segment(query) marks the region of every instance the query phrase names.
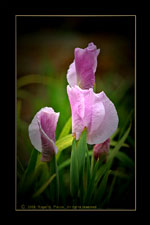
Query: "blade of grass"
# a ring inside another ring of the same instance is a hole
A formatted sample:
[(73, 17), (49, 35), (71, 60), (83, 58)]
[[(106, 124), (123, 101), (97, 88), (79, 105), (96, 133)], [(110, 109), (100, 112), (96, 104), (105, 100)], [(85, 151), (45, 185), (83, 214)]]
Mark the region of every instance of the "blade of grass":
[(111, 137), (110, 136), (111, 141), (114, 139), (119, 132), (120, 130), (118, 127), (117, 129)]
[[(112, 146), (117, 146), (115, 145), (119, 142), (115, 141), (111, 141), (110, 144)], [(127, 144), (125, 143), (121, 146), (124, 147), (130, 148), (128, 147), (131, 147)]]
[(86, 157), (87, 155), (86, 160), (86, 170), (87, 174), (86, 185), (86, 191), (88, 189), (89, 181), (90, 183), (91, 173), (90, 166), (89, 153), (87, 148), (86, 150), (86, 154), (87, 152)]
[(79, 180), (79, 184), (80, 196), (81, 206), (83, 202), (84, 190), (84, 178), (85, 162), (85, 153), (88, 151), (87, 146), (86, 138), (87, 136), (87, 130), (85, 129), (82, 133), (78, 142), (77, 145), (78, 162), (78, 166)]
[(60, 139), (65, 136), (68, 135), (71, 129), (72, 123), (72, 117), (70, 117), (66, 123), (60, 134), (58, 139)]
[(70, 134), (66, 136), (61, 138), (62, 139), (60, 139), (56, 141), (56, 145), (58, 149), (58, 152), (56, 156), (56, 157), (58, 161), (58, 157), (59, 158), (62, 151), (68, 147), (72, 145), (72, 143), (73, 139), (72, 134)]
[(46, 183), (45, 183), (34, 193), (32, 197), (35, 198), (39, 196), (43, 191), (44, 193), (44, 191), (50, 184), (56, 176), (56, 174), (53, 174)]
[(34, 172), (36, 164), (38, 153), (38, 151), (34, 149), (33, 149), (31, 153), (31, 154), (28, 165), (22, 177), (19, 185), (20, 189), (21, 191), (21, 189), (24, 190), (29, 188), (34, 181), (33, 176), (34, 178)]
[(70, 172), (70, 191), (73, 198), (74, 199), (76, 199), (77, 198), (79, 183), (78, 165), (77, 150), (76, 144), (76, 140), (74, 138), (73, 141), (72, 146), (71, 157)]
[(120, 171), (116, 170), (117, 171), (112, 171), (111, 174), (118, 177), (125, 179), (129, 179), (130, 178), (129, 175), (126, 174)]
[(100, 204), (103, 197), (104, 197), (104, 192), (105, 194), (108, 179), (109, 175), (111, 172), (111, 170), (108, 170), (103, 177), (99, 187), (98, 186), (98, 190), (96, 192), (94, 204), (96, 201), (98, 205), (99, 204)]
[(120, 139), (115, 147), (111, 152), (112, 153), (108, 155), (108, 161), (112, 161), (114, 157), (115, 157), (117, 153), (120, 149), (124, 143), (125, 141), (128, 136), (131, 129), (131, 123), (129, 127), (127, 130), (121, 139)]
[(71, 159), (69, 157), (69, 159), (65, 161), (58, 166), (58, 171), (60, 171), (64, 168), (70, 165)]
[(116, 154), (116, 158), (117, 158), (126, 166), (133, 168), (134, 166), (134, 161), (127, 155), (123, 152), (119, 152)]
[(17, 162), (19, 167), (24, 174), (25, 170), (20, 160), (19, 159), (18, 155), (17, 158)]
[[(60, 171), (64, 168), (70, 165), (71, 159), (70, 158), (66, 160), (58, 166), (58, 170)], [(92, 151), (89, 151), (88, 154), (90, 157), (92, 155)], [(87, 155), (84, 156), (87, 157)], [(91, 172), (90, 171), (90, 173), (91, 173)]]
[(133, 115), (134, 109), (131, 109), (131, 110), (128, 116), (125, 121), (124, 125), (121, 130), (119, 136), (119, 140), (121, 138), (127, 127), (130, 122), (131, 124), (131, 120)]
[(32, 172), (34, 171), (36, 164), (38, 153), (38, 151), (34, 149), (33, 148), (31, 155), (28, 165), (27, 170), (26, 168), (25, 174), (28, 175)]
[[(109, 202), (110, 199), (114, 188), (117, 177), (115, 173), (115, 177), (114, 175), (109, 191), (108, 194), (106, 198), (106, 202)], [(112, 172), (111, 173), (112, 175)], [(104, 201), (104, 203), (105, 203), (105, 202)]]
[(50, 176), (51, 176), (56, 173), (56, 178), (55, 182), (54, 182), (50, 185), (49, 192), (50, 199), (52, 204), (58, 204), (59, 198), (59, 176), (58, 171), (56, 157), (54, 153), (53, 156), (50, 162), (47, 162), (47, 164), (49, 168), (49, 172)]
[(95, 190), (95, 180), (97, 172), (99, 167), (101, 168), (101, 166), (103, 162), (104, 158), (103, 157), (100, 161), (99, 158), (96, 162), (96, 163), (93, 164), (93, 170), (91, 174), (91, 177), (89, 183), (87, 192), (85, 194), (84, 200), (84, 204), (88, 204), (86, 205), (90, 204), (90, 202), (92, 198), (93, 194)]

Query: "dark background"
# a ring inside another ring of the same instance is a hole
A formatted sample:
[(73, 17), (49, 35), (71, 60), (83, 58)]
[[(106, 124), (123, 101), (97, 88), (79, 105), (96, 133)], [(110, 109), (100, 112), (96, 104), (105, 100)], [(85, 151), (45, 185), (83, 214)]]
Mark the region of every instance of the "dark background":
[[(9, 137), (8, 149), (14, 149), (15, 143), (14, 144), (15, 136), (14, 130), (15, 122), (14, 124), (15, 110), (14, 102), (15, 92), (15, 83), (13, 74), (15, 70), (15, 37), (15, 28), (14, 26), (15, 14), (21, 14), (20, 12), (24, 12), (28, 11), (28, 14), (34, 14), (35, 10), (26, 9), (22, 10), (14, 10), (12, 6), (12, 9), (6, 9), (1, 13), (5, 15), (5, 21), (2, 22), (2, 29), (5, 33), (2, 36), (3, 43), (7, 43), (2, 46), (4, 48), (3, 57), (6, 66), (2, 66), (8, 76), (4, 76), (8, 84), (7, 87), (7, 91), (8, 101), (6, 101), (6, 97), (4, 100), (7, 105), (8, 119), (7, 124), (9, 129), (5, 129)], [(138, 92), (137, 93), (139, 101), (138, 102), (138, 118), (139, 126), (140, 130), (144, 130), (144, 124), (142, 120), (145, 109), (145, 98), (143, 99), (144, 95), (146, 97), (145, 91), (146, 91), (144, 80), (146, 72), (147, 72), (145, 68), (143, 68), (144, 60), (144, 49), (146, 46), (147, 29), (144, 29), (144, 25), (147, 28), (146, 24), (148, 20), (142, 18), (145, 18), (145, 14), (143, 12), (143, 8), (140, 3), (139, 12), (137, 18), (137, 41), (138, 39), (137, 46), (138, 53), (137, 56), (137, 76)], [(137, 188), (138, 190), (138, 200), (137, 202), (138, 210), (141, 214), (141, 210), (146, 207), (143, 201), (141, 189), (144, 185), (145, 179), (144, 181), (145, 176), (143, 173), (144, 164), (142, 151), (145, 151), (146, 144), (145, 144), (143, 136), (144, 132), (138, 131), (138, 153), (137, 157), (138, 161), (138, 169), (139, 171), (137, 180), (138, 184)], [(8, 181), (8, 189), (7, 200), (5, 201), (6, 205), (5, 209), (9, 207), (9, 215), (14, 214), (14, 167), (14, 151), (10, 151), (12, 152), (8, 152), (8, 168), (9, 172), (8, 175), (9, 179), (6, 179), (6, 184)], [(118, 26), (115, 25), (113, 28), (109, 27), (112, 31), (116, 28), (116, 30), (119, 34), (124, 33), (124, 35), (133, 38), (131, 34), (133, 30), (130, 30), (132, 26), (132, 22), (133, 18), (121, 18), (121, 20), (128, 21), (128, 26), (130, 23), (130, 28), (124, 23), (126, 29), (123, 28), (119, 22)], [(28, 33), (29, 31), (38, 30), (38, 24), (34, 23), (35, 27), (30, 26), (29, 20), (28, 25), (24, 21), (24, 30), (22, 26), (18, 31), (19, 38), (23, 33)], [(130, 14), (136, 14), (137, 10), (130, 10), (129, 5), (122, 9), (123, 14), (126, 14), (126, 10)], [(116, 14), (120, 14), (120, 10), (115, 8), (113, 12), (116, 10)], [(101, 25), (104, 30), (109, 33), (105, 26)], [(141, 174), (143, 174), (143, 181), (141, 184)], [(85, 22), (86, 30), (89, 30), (87, 25)], [(109, 213), (106, 212), (101, 212), (105, 215)], [(57, 14), (62, 13), (59, 9)], [(112, 12), (112, 10), (108, 10), (107, 13)], [(111, 18), (106, 19), (112, 22)], [(21, 25), (18, 19), (18, 26)], [(24, 18), (20, 18), (20, 21), (25, 19)], [(102, 10), (102, 14), (105, 11), (107, 10)], [(39, 23), (42, 28), (43, 24)], [(141, 97), (141, 90), (141, 89), (143, 94)], [(94, 216), (98, 215), (95, 212)], [(108, 215), (114, 214), (113, 212)], [(145, 74), (142, 77), (141, 74)], [(68, 217), (68, 211), (66, 215)], [(125, 30), (128, 31), (126, 34)], [(84, 29), (83, 27), (79, 29)], [(145, 53), (147, 52), (145, 48)], [(21, 216), (23, 214), (20, 212)], [(89, 214), (87, 212), (87, 217)], [(143, 13), (143, 17), (141, 14)], [(145, 41), (143, 44), (143, 40)], [(13, 12), (16, 11), (17, 13)], [(91, 10), (88, 11), (91, 12)]]
[[(76, 28), (77, 27), (80, 31), (81, 32), (85, 32), (85, 34), (88, 34), (89, 30), (87, 29), (94, 30), (94, 32), (102, 34), (102, 33), (113, 34), (117, 34), (122, 36), (122, 35), (127, 38), (131, 45), (131, 48), (127, 50), (131, 51), (130, 52), (130, 59), (134, 59), (133, 49), (134, 51), (134, 36), (132, 27), (134, 26), (134, 18), (128, 17), (127, 18), (123, 17), (118, 20), (117, 18), (113, 17), (113, 19), (111, 18), (101, 18), (100, 22), (98, 23), (102, 25), (100, 30), (96, 25), (98, 22), (97, 18), (93, 18), (93, 20), (97, 21), (96, 23), (92, 23), (92, 27), (89, 28), (88, 24), (86, 23), (87, 19), (87, 18), (78, 19), (79, 22), (74, 24), (74, 27), (72, 23), (71, 25), (72, 29)], [(50, 18), (31, 18), (20, 17), (18, 20), (18, 25), (17, 33), (18, 31), (18, 36), (20, 39), (22, 35), (32, 33), (39, 31), (39, 26), (42, 30), (44, 26), (44, 28), (49, 29), (49, 22)], [(141, 27), (142, 25), (140, 16), (137, 17), (138, 25), (137, 23), (138, 29), (137, 33), (138, 47), (138, 67), (137, 74), (139, 79), (140, 75), (140, 72), (142, 72), (141, 66), (143, 65), (143, 52), (141, 46), (141, 37), (142, 39)], [(8, 27), (11, 28), (7, 30), (9, 34), (9, 38), (10, 42), (8, 42), (8, 46), (7, 47), (12, 50), (9, 52), (13, 53), (14, 51), (14, 39), (10, 39), (10, 36), (14, 37), (14, 17), (11, 17), (11, 26)], [(57, 18), (53, 18), (54, 24), (51, 23), (51, 27), (53, 26), (54, 30), (56, 30), (56, 24), (60, 26), (64, 27), (62, 24), (65, 19), (64, 17), (61, 21)], [(11, 101), (9, 106), (9, 110), (13, 110), (13, 98), (12, 100), (13, 87), (11, 86), (7, 86), (10, 87), (8, 93), (10, 97), (10, 90), (11, 92), (11, 97), (12, 101)], [(14, 54), (11, 59), (10, 68), (9, 66), (9, 70), (13, 75), (14, 61)], [(140, 173), (139, 176), (139, 180), (138, 178), (139, 185), (138, 187), (140, 192), (141, 185), (140, 180)], [(141, 199), (141, 195), (140, 195), (138, 191), (139, 197), (138, 205), (142, 201)], [(12, 195), (8, 195), (9, 199), (12, 199), (11, 201), (13, 201), (13, 197)], [(10, 140), (12, 140), (9, 144), (14, 143), (12, 139), (13, 138), (12, 134)], [(10, 161), (9, 159), (9, 163), (12, 164), (13, 154)], [(142, 83), (141, 84), (143, 88), (143, 78), (140, 83)], [(109, 29), (107, 29), (106, 25), (108, 25)], [(139, 160), (139, 162), (141, 162), (141, 158), (137, 160)], [(20, 77), (21, 73), (17, 75)], [(14, 83), (13, 79), (11, 83)], [(84, 28), (81, 24), (83, 25), (84, 23)], [(10, 48), (10, 46), (11, 42), (12, 44)], [(86, 47), (86, 45), (85, 45), (82, 47)], [(13, 111), (11, 115), (12, 116), (13, 115)], [(140, 210), (140, 205), (138, 209)], [(140, 138), (142, 137), (141, 133)], [(85, 22), (81, 22), (81, 21), (81, 20)], [(103, 23), (101, 22), (103, 19)], [(44, 25), (42, 21), (44, 21)], [(141, 172), (141, 168), (140, 171), (138, 172)], [(13, 190), (13, 186), (12, 189), (10, 190)], [(21, 24), (22, 22), (23, 26)], [(98, 44), (97, 47), (99, 47)], [(142, 110), (141, 113), (143, 113)], [(12, 172), (11, 175), (13, 175)], [(26, 74), (25, 72), (24, 75)], [(141, 117), (139, 114), (138, 115)], [(12, 125), (12, 120), (11, 123)], [(8, 176), (11, 177), (13, 176)], [(12, 207), (13, 209), (13, 204)]]

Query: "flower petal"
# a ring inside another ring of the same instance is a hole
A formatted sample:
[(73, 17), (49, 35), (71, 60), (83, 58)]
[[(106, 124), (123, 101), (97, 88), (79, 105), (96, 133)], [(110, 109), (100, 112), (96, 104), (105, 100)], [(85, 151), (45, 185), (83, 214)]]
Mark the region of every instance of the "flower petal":
[(42, 108), (34, 117), (30, 125), (29, 126), (29, 135), (32, 145), (39, 151), (45, 154), (47, 153), (48, 155), (53, 152), (57, 153), (57, 148), (55, 144), (55, 131), (57, 123), (59, 117), (59, 113), (55, 113), (53, 109), (49, 107), (44, 107), (46, 108)]
[(77, 86), (70, 88), (68, 84), (67, 89), (67, 91), (71, 107), (72, 113), (72, 133), (76, 135), (76, 140), (78, 140), (81, 134), (81, 133), (86, 126), (87, 130), (87, 143), (90, 144), (97, 144), (102, 143), (107, 139), (114, 133), (117, 128), (118, 124), (118, 116), (114, 105), (105, 94), (104, 92), (97, 94), (94, 93), (92, 88), (88, 89), (89, 90), (84, 90)]
[(105, 154), (106, 156), (108, 154), (110, 146), (110, 139), (109, 137), (106, 141), (100, 144), (96, 144), (94, 147), (93, 152), (95, 160), (98, 160), (96, 159), (101, 158), (101, 156)]
[(118, 126), (118, 117), (117, 112), (114, 105), (110, 100), (105, 94), (106, 93), (102, 92), (98, 94), (94, 94), (96, 99), (97, 97), (100, 103), (101, 102), (102, 102), (104, 106), (105, 110), (105, 115), (102, 122), (101, 122), (97, 128), (96, 130), (94, 127), (94, 125), (91, 129), (90, 135), (88, 135), (87, 139), (87, 143), (90, 144), (97, 144), (102, 143), (105, 141), (114, 133)]
[(40, 121), (41, 127), (48, 137), (55, 142), (55, 132), (59, 116), (59, 113), (55, 113), (53, 109), (49, 107), (46, 107), (44, 108), (38, 112), (38, 115), (37, 115)]
[(72, 113), (72, 133), (76, 135), (76, 139), (78, 140), (82, 131), (83, 131), (84, 127), (83, 119), (84, 115), (84, 98), (81, 92), (79, 91), (78, 90), (77, 86), (70, 88), (69, 84), (67, 87), (67, 91), (71, 107)]
[(70, 86), (73, 87), (77, 84), (77, 77), (75, 65), (75, 64), (74, 60), (72, 64), (71, 63), (67, 72), (67, 80)]
[(75, 48), (75, 64), (77, 76), (77, 85), (81, 87), (82, 89), (86, 89), (93, 88), (95, 81), (95, 73), (97, 65), (97, 57), (100, 51), (100, 49), (97, 49), (95, 45), (93, 43), (89, 43), (88, 47), (84, 49), (79, 48)]
[(47, 136), (47, 135), (43, 130), (41, 126), (41, 124), (39, 120), (38, 120), (41, 137), (42, 149), (42, 154), (41, 161), (47, 162), (50, 161), (53, 155), (53, 153), (57, 154), (58, 149), (57, 148), (55, 142)]
[(36, 114), (33, 119), (30, 125), (29, 124), (29, 128), (28, 128), (30, 140), (35, 149), (36, 149), (40, 152), (42, 152), (42, 148), (41, 135), (39, 128), (37, 114)]

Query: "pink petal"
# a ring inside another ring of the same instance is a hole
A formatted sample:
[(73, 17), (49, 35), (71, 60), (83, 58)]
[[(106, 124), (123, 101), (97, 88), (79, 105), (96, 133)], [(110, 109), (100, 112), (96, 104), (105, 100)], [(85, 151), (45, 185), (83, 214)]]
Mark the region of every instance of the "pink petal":
[(94, 157), (96, 160), (102, 156), (103, 154), (107, 155), (109, 151), (110, 145), (110, 139), (109, 137), (106, 141), (100, 144), (96, 144), (94, 147), (93, 151)]
[(95, 73), (97, 65), (97, 57), (100, 51), (100, 49), (97, 49), (95, 45), (93, 43), (89, 43), (87, 48), (83, 49), (79, 48), (75, 48), (75, 53), (74, 51), (75, 56), (75, 60), (73, 62), (70, 66), (67, 73), (67, 80), (70, 86), (73, 87), (76, 85), (77, 85), (83, 89), (86, 89), (93, 88), (95, 81)]
[[(102, 92), (98, 94), (94, 94), (96, 99), (97, 97), (100, 103), (101, 102), (102, 102), (104, 106), (105, 110), (105, 115), (102, 122), (101, 122), (97, 128), (96, 130), (94, 126), (91, 126), (91, 129), (89, 134), (87, 138), (87, 143), (90, 144), (97, 144), (102, 143), (108, 139), (116, 130), (118, 126), (118, 117), (117, 112), (114, 105), (110, 100), (105, 94), (106, 93)], [(98, 123), (98, 119), (97, 117), (97, 121)], [(94, 110), (94, 107), (93, 108)]]
[(72, 133), (76, 135), (76, 140), (78, 140), (84, 128), (87, 127), (87, 143), (90, 144), (98, 144), (103, 142), (111, 136), (117, 128), (118, 124), (118, 116), (115, 108), (113, 103), (108, 99), (104, 92), (97, 94), (94, 93), (92, 88), (91, 88), (87, 90), (83, 90), (76, 85), (75, 87), (70, 88), (68, 84), (67, 89), (67, 91), (71, 107), (72, 113)]
[(38, 120), (40, 131), (41, 136), (42, 150), (42, 154), (41, 161), (47, 162), (50, 161), (53, 155), (53, 153), (57, 154), (58, 149), (57, 148), (55, 142), (47, 136), (47, 135), (43, 130), (41, 126), (40, 121)]
[(33, 119), (30, 125), (29, 124), (29, 128), (28, 128), (30, 140), (35, 149), (36, 149), (41, 152), (42, 152), (42, 148), (41, 135), (39, 128), (37, 114), (36, 114)]
[(70, 64), (67, 74), (67, 80), (71, 87), (75, 86), (77, 83), (77, 77), (75, 65), (75, 64), (74, 60), (72, 64)]
[(59, 113), (55, 113), (53, 109), (51, 108), (46, 107), (39, 111), (37, 115), (40, 121), (41, 126), (42, 130), (46, 133), (49, 138), (55, 142), (55, 132), (59, 116)]
[(59, 115), (59, 113), (55, 113), (53, 109), (49, 107), (44, 107), (46, 108), (42, 108), (34, 117), (30, 125), (29, 126), (29, 136), (32, 144), (38, 151), (42, 152), (42, 158), (41, 160), (45, 161), (49, 161), (53, 153), (53, 152), (57, 153), (57, 148), (55, 144), (55, 131)]
[(84, 97), (82, 93), (78, 90), (77, 86), (70, 88), (68, 84), (67, 88), (67, 91), (71, 107), (72, 111), (72, 133), (76, 135), (76, 139), (78, 140), (83, 129), (84, 129), (84, 125), (83, 120), (85, 108), (84, 110)]
[(78, 48), (75, 49), (75, 64), (77, 76), (78, 83), (76, 84), (79, 85), (82, 89), (86, 89), (93, 88), (95, 81), (95, 73), (97, 65), (97, 57), (100, 51), (100, 49), (97, 49), (95, 45), (93, 43), (89, 43), (88, 47), (84, 49)]
[(76, 136), (77, 141), (78, 140), (82, 131), (86, 127), (88, 131), (88, 133), (89, 135), (91, 131), (91, 127), (93, 129), (92, 131), (96, 130), (102, 122), (105, 114), (105, 110), (102, 102), (98, 102), (98, 98), (95, 99), (95, 96), (93, 92), (93, 89), (85, 90), (83, 90), (77, 86), (71, 88), (68, 86), (67, 85), (67, 90), (72, 111), (72, 131), (73, 135), (75, 132)]

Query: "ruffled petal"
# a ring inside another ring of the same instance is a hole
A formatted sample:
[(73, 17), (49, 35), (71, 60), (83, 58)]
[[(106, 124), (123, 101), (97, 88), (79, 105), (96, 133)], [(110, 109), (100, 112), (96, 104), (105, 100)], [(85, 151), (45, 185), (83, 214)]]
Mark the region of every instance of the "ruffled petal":
[(78, 140), (81, 134), (81, 133), (86, 126), (87, 130), (87, 143), (90, 144), (98, 144), (102, 143), (107, 139), (114, 133), (117, 128), (118, 124), (118, 116), (114, 105), (105, 94), (104, 92), (97, 94), (94, 93), (92, 88), (88, 89), (89, 90), (84, 90), (75, 85), (75, 87), (70, 88), (68, 84), (67, 89), (67, 91), (71, 107), (72, 113), (72, 133), (76, 135), (76, 140)]
[[(118, 120), (118, 115), (116, 109), (114, 105), (106, 95), (104, 92), (102, 92), (98, 94), (94, 94), (95, 96), (99, 101), (99, 102), (103, 103), (105, 110), (105, 114), (103, 120), (99, 125), (97, 128), (98, 129), (91, 128), (91, 131), (89, 135), (88, 134), (87, 143), (90, 144), (97, 144), (102, 143), (108, 139), (116, 130), (118, 126), (119, 118)], [(94, 107), (93, 108), (94, 110)]]

